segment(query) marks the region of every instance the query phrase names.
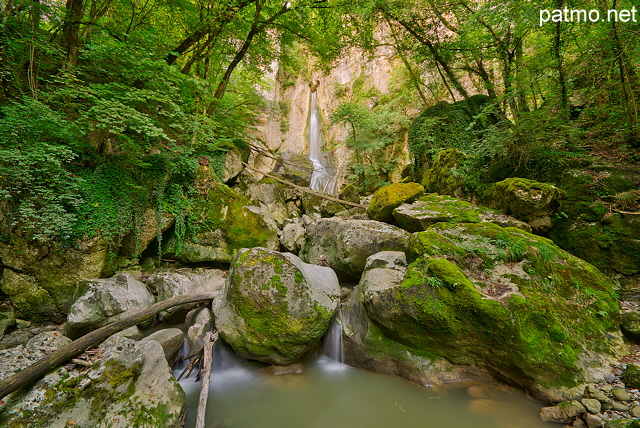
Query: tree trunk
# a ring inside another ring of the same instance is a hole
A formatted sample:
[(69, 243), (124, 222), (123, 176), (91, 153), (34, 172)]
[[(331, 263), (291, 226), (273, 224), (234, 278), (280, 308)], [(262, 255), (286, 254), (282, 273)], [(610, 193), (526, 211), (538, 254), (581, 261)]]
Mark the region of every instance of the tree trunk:
[(66, 13), (63, 25), (62, 36), (62, 44), (67, 56), (67, 65), (69, 68), (73, 68), (77, 65), (80, 43), (79, 31), (80, 29), (80, 23), (82, 20), (83, 4), (83, 0), (67, 0), (65, 7)]
[(193, 295), (181, 296), (159, 302), (147, 308), (108, 325), (91, 332), (63, 347), (46, 355), (35, 363), (7, 378), (0, 381), (0, 400), (12, 392), (32, 384), (48, 372), (64, 362), (95, 346), (115, 333), (138, 324), (169, 308), (183, 304), (194, 303), (211, 300), (216, 297), (218, 293), (202, 293)]

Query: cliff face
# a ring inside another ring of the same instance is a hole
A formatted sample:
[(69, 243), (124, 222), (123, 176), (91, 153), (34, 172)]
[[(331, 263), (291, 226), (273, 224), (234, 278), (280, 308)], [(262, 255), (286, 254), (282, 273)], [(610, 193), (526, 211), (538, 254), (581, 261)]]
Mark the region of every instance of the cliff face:
[[(343, 125), (331, 125), (329, 118), (341, 102), (352, 101), (362, 87), (374, 88), (381, 94), (388, 94), (393, 67), (400, 66), (399, 59), (395, 58), (393, 49), (388, 46), (381, 46), (373, 56), (368, 56), (360, 50), (353, 48), (337, 60), (327, 74), (315, 69), (313, 58), (307, 57), (307, 70), (298, 70), (298, 75), (285, 77), (279, 64), (273, 64), (273, 70), (267, 78), (273, 82), (271, 90), (264, 93), (265, 98), (273, 108), (263, 114), (256, 129), (256, 138), (271, 152), (280, 151), (309, 155), (309, 128), (308, 130), (311, 87), (317, 83), (318, 105), (322, 123), (322, 131), (325, 143), (322, 151), (332, 151), (338, 175), (337, 188), (339, 189), (345, 184), (352, 152), (344, 143), (349, 137), (349, 129)], [(406, 137), (392, 148), (393, 156), (400, 159), (397, 170), (392, 176), (392, 181), (400, 181), (400, 173), (409, 163)], [(265, 172), (273, 168), (275, 161), (263, 155), (257, 155), (252, 158), (254, 166)]]

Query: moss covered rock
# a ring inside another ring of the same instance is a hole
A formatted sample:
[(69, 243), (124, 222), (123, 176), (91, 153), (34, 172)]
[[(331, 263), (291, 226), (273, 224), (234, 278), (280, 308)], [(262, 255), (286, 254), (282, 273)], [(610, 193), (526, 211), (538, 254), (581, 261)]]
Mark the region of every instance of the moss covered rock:
[(261, 248), (254, 248), (240, 253), (233, 264), (223, 288), (213, 305), (217, 328), (221, 336), (240, 356), (279, 365), (287, 365), (296, 361), (315, 345), (328, 329), (339, 301), (340, 289), (337, 278), (332, 269), (305, 263), (293, 254), (276, 252)]
[(548, 240), (514, 228), (503, 228), (490, 223), (458, 224), (438, 223), (428, 230), (413, 235), (410, 246), (415, 261), (408, 266), (402, 283), (382, 290), (363, 290), (362, 297), (367, 316), (377, 325), (387, 340), (400, 343), (402, 347), (413, 349), (415, 354), (429, 354), (459, 364), (485, 367), (498, 376), (522, 387), (540, 398), (558, 401), (573, 394), (572, 389), (586, 382), (600, 380), (609, 370), (609, 364), (623, 349), (618, 327), (619, 310), (612, 282), (592, 266), (558, 248)]
[(468, 155), (456, 149), (447, 149), (440, 152), (437, 157), (431, 168), (425, 170), (423, 174), (421, 183), (427, 192), (450, 195), (458, 197), (462, 197), (467, 194), (471, 193), (472, 189), (471, 183), (473, 180), (466, 168), (471, 159)]
[(289, 152), (283, 152), (276, 162), (273, 172), (281, 177), (294, 183), (300, 186), (309, 187), (311, 177), (313, 170), (313, 163), (309, 158), (302, 154)]
[(319, 219), (305, 229), (305, 242), (300, 254), (301, 258), (310, 263), (326, 263), (340, 275), (358, 278), (364, 269), (368, 257), (380, 251), (405, 251), (411, 235), (401, 228), (373, 220), (344, 220), (337, 218)]
[[(186, 400), (184, 392), (171, 373), (160, 344), (152, 340), (137, 342), (124, 338), (112, 336), (100, 346), (102, 356), (91, 368), (82, 371), (61, 367), (50, 373), (28, 390), (10, 394), (0, 412), (0, 425), (8, 427), (22, 427), (71, 426), (83, 428), (104, 427), (156, 427), (177, 428), (183, 426)], [(25, 364), (34, 359), (34, 355), (24, 355)]]
[(74, 298), (78, 281), (86, 279), (100, 277), (108, 259), (108, 247), (102, 239), (96, 238), (79, 241), (73, 246), (65, 247), (60, 244), (47, 244), (26, 240), (14, 234), (5, 248), (2, 260), (5, 267), (1, 283), (2, 290), (11, 300), (19, 317), (39, 322), (48, 320), (60, 322), (64, 320)]
[(404, 203), (411, 203), (424, 193), (424, 188), (417, 183), (395, 183), (382, 187), (375, 192), (367, 209), (367, 213), (371, 219), (379, 221), (389, 222), (393, 221), (393, 210)]
[(279, 244), (276, 229), (267, 223), (260, 209), (252, 205), (248, 199), (222, 183), (208, 167), (202, 167), (198, 174), (198, 183), (200, 190), (200, 194), (195, 200), (191, 213), (197, 220), (189, 224), (184, 236), (180, 237), (177, 233), (163, 245), (163, 254), (168, 257), (174, 257), (185, 263), (214, 262), (230, 263), (239, 249), (260, 246), (272, 249), (278, 248)]
[(565, 192), (551, 184), (538, 182), (522, 178), (508, 178), (491, 186), (484, 192), (483, 200), (486, 205), (530, 224), (535, 232), (546, 232), (552, 227), (554, 214), (556, 214), (561, 199), (565, 196)]
[(478, 206), (468, 202), (445, 195), (430, 194), (420, 198), (412, 204), (404, 204), (393, 210), (393, 216), (400, 227), (411, 232), (423, 231), (435, 223), (441, 222), (456, 223), (468, 223), (491, 222), (504, 227), (517, 227), (530, 232), (532, 228), (526, 223), (488, 208)]

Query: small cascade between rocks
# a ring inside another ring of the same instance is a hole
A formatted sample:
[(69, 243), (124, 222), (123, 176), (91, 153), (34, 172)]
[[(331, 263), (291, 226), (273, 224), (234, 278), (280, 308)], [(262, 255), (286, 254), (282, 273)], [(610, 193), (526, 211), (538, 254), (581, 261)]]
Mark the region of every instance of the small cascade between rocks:
[(342, 325), (334, 318), (332, 323), (324, 338), (322, 349), (324, 354), (329, 358), (344, 364), (344, 352), (342, 339), (343, 329)]
[(322, 140), (320, 115), (317, 106), (317, 92), (313, 91), (311, 95), (309, 119), (309, 158), (312, 162), (313, 168), (310, 185), (310, 189), (330, 194), (333, 194), (335, 190), (335, 168), (329, 153), (325, 153), (321, 152)]

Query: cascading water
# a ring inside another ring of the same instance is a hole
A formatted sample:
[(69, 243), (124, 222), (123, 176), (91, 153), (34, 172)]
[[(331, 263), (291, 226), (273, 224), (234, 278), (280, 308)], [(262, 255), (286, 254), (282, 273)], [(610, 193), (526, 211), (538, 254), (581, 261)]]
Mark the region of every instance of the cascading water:
[(322, 153), (320, 149), (322, 144), (320, 115), (317, 106), (317, 92), (312, 91), (311, 96), (309, 120), (309, 158), (312, 162), (313, 168), (310, 185), (311, 189), (330, 194), (334, 194), (335, 184), (335, 169), (332, 161), (327, 153)]
[(342, 339), (343, 329), (341, 324), (334, 319), (324, 338), (323, 345), (323, 353), (329, 358), (341, 363), (344, 363), (344, 355)]

